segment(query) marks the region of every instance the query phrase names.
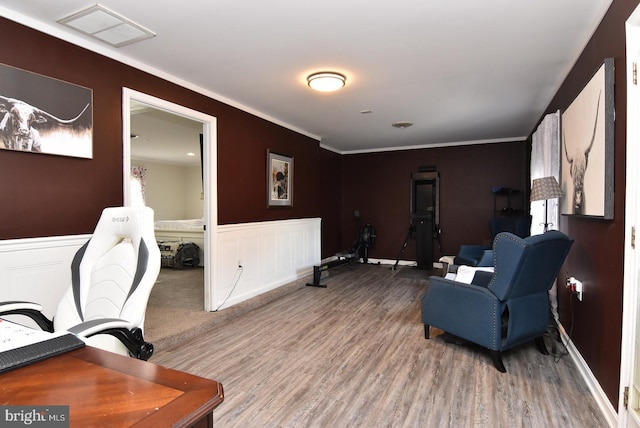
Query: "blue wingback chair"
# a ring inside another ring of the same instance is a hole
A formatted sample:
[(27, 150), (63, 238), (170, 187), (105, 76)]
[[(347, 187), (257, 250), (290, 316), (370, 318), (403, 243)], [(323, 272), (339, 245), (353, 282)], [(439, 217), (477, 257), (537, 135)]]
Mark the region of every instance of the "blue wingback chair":
[[(486, 267), (493, 265), (493, 255), (491, 247), (483, 245), (462, 245), (454, 259), (454, 265), (462, 265)], [(509, 232), (514, 234), (519, 237), (524, 238), (530, 235), (531, 220), (531, 216), (521, 216), (519, 217), (493, 217), (490, 222), (491, 237), (492, 241), (500, 232)]]
[(560, 231), (549, 231), (543, 234), (522, 238), (507, 232), (499, 233), (493, 242), (494, 272), (478, 272), (471, 284), (462, 283), (440, 277), (430, 277), (427, 292), (423, 297), (421, 315), (425, 331), (425, 338), (429, 340), (429, 327), (434, 326), (455, 337), (489, 348), (495, 367), (502, 372), (506, 371), (502, 361), (502, 351), (532, 340), (536, 342), (541, 353), (547, 353), (542, 337), (547, 329), (549, 313), (548, 293), (574, 241)]

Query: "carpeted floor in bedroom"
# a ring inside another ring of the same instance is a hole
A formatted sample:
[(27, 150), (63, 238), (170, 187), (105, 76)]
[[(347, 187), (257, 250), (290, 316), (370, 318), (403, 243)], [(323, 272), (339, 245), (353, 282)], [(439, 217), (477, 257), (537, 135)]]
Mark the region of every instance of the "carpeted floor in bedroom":
[(170, 349), (181, 343), (223, 323), (230, 318), (264, 304), (304, 286), (309, 278), (304, 278), (230, 307), (219, 311), (209, 312), (204, 310), (204, 268), (187, 268), (180, 270), (169, 268), (162, 268), (155, 285), (150, 295), (145, 316), (145, 339), (153, 344), (156, 351)]

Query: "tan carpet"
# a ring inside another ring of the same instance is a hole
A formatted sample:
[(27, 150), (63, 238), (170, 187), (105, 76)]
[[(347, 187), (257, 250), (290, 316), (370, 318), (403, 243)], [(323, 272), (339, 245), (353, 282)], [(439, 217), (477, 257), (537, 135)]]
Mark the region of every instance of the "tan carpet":
[(187, 268), (180, 270), (169, 268), (162, 268), (157, 281), (150, 295), (145, 317), (145, 339), (153, 344), (156, 351), (170, 349), (182, 342), (192, 338), (225, 322), (231, 318), (254, 308), (259, 307), (279, 297), (287, 294), (305, 285), (309, 278), (304, 278), (225, 309), (215, 312), (204, 311), (204, 268)]
[(154, 344), (157, 349), (163, 347), (163, 343), (173, 336), (178, 336), (182, 333), (205, 322), (211, 315), (204, 311), (203, 268), (178, 270), (169, 268), (162, 268), (157, 281), (150, 295), (145, 318), (145, 339)]

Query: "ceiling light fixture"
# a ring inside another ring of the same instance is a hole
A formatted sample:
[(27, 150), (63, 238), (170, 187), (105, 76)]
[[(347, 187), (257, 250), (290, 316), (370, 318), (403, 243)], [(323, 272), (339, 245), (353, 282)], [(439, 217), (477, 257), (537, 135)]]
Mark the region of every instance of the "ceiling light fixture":
[(136, 42), (150, 38), (155, 36), (155, 33), (123, 17), (116, 13), (96, 4), (96, 5), (67, 17), (58, 21), (58, 23), (65, 25), (115, 47), (121, 47)]
[(334, 72), (320, 72), (309, 75), (307, 78), (308, 85), (313, 89), (322, 92), (330, 92), (338, 90), (345, 86), (346, 81), (346, 77), (344, 75)]

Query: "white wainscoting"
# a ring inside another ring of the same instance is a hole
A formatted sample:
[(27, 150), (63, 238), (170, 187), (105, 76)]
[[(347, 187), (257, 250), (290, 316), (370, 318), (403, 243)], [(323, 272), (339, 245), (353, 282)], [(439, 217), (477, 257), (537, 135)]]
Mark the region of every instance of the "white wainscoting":
[[(50, 318), (54, 315), (59, 301), (71, 282), (71, 262), (77, 250), (89, 239), (91, 235), (76, 235), (60, 237), (32, 238), (0, 241), (0, 301), (31, 301), (43, 305), (43, 313)], [(34, 326), (26, 317), (8, 316), (10, 319)]]
[(212, 309), (216, 309), (228, 307), (301, 278), (312, 274), (313, 266), (321, 263), (321, 218), (310, 218), (226, 225), (217, 226), (217, 252), (213, 276)]
[[(313, 266), (321, 263), (321, 218), (312, 218), (226, 225), (217, 226), (216, 242), (217, 241), (214, 267), (211, 308), (216, 309), (228, 307), (311, 274)], [(50, 319), (55, 313), (58, 303), (71, 281), (70, 264), (76, 252), (92, 235), (74, 235), (70, 236), (0, 240), (0, 301), (20, 300), (25, 301), (34, 301), (42, 305), (44, 314)], [(25, 318), (9, 317), (24, 322)]]

